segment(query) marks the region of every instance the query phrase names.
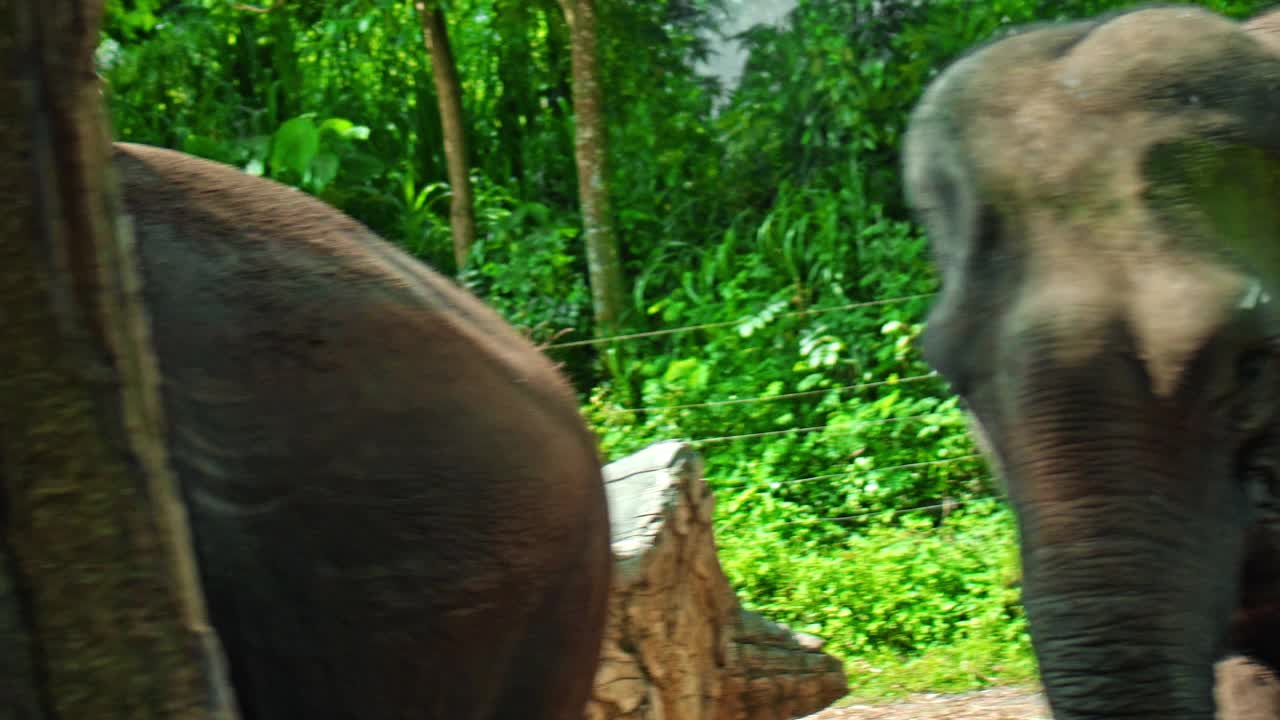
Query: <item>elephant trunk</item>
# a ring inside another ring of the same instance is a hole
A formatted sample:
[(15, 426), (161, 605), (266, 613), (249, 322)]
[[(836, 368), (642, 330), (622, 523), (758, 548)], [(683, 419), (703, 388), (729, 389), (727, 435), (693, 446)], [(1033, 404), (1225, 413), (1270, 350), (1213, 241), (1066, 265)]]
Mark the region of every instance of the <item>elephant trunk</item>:
[[(1048, 547), (1041, 545), (1024, 552), (1024, 604), (1029, 619), (1042, 679), (1056, 720), (1114, 719), (1213, 720), (1213, 662), (1217, 655), (1217, 631), (1209, 627), (1210, 608), (1198, 596), (1197, 583), (1178, 562), (1181, 547), (1154, 548), (1148, 538), (1109, 538)], [(1115, 553), (1124, 553), (1124, 562), (1103, 560)]]
[(1021, 407), (1007, 407), (1011, 427), (1002, 433), (1010, 497), (1018, 515), (1024, 577), (1024, 602), (1046, 692), (1057, 720), (1114, 719), (1213, 720), (1213, 664), (1220, 652), (1235, 591), (1235, 561), (1240, 551), (1240, 538), (1226, 526), (1232, 508), (1214, 487), (1226, 484), (1206, 471), (1213, 463), (1182, 419), (1150, 393), (1150, 385), (1131, 362), (1106, 362), (1105, 366), (1056, 373), (1037, 389), (1034, 375), (1023, 375), (1024, 385), (1012, 394)]

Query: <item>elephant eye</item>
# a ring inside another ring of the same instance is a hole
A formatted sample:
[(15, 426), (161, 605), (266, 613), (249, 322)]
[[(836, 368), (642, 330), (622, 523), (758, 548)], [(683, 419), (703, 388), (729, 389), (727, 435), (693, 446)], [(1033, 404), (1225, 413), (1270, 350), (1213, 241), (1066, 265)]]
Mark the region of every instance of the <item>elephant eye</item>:
[(1243, 353), (1237, 358), (1235, 370), (1237, 382), (1246, 386), (1255, 384), (1262, 379), (1270, 365), (1274, 362), (1274, 357), (1270, 348), (1254, 348)]
[(1267, 426), (1274, 414), (1273, 395), (1277, 378), (1275, 371), (1280, 358), (1273, 347), (1267, 345), (1251, 348), (1237, 356), (1234, 367), (1234, 399), (1231, 403), (1231, 421), (1237, 432), (1254, 433)]

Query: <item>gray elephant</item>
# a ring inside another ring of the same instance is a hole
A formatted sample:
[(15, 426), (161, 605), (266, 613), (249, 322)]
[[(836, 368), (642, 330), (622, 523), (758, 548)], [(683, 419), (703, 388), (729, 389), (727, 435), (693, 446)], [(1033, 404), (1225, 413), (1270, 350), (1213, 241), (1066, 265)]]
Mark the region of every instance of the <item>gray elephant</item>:
[(473, 297), (339, 212), (297, 190), (178, 152), (117, 143), (113, 162), (136, 233), (170, 433), (170, 452), (189, 514), (211, 620), (223, 643), (245, 720), (580, 720), (589, 695), (604, 627), (611, 565), (607, 511), (595, 441), (579, 416), (574, 392), (534, 346)]
[(904, 148), (905, 192), (928, 231), (943, 284), (928, 321), (923, 351), (965, 401), (976, 432), (999, 473), (1018, 519), (1027, 616), (1047, 696), (1058, 720), (1094, 718), (1205, 720), (1214, 717), (1214, 662), (1232, 652), (1280, 668), (1280, 503), (1280, 107), (1280, 48), (1273, 33), (1280, 15), (1240, 25), (1199, 8), (1146, 8), (1094, 20), (1030, 28), (976, 50), (934, 80), (912, 116)]

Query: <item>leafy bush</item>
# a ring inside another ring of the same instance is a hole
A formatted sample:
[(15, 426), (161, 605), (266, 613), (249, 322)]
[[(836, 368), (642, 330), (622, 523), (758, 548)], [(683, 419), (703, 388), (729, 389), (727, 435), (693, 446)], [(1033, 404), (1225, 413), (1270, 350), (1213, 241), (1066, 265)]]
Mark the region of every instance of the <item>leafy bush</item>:
[(478, 212), (481, 234), (472, 250), (468, 265), (459, 278), (464, 285), (486, 299), (514, 325), (526, 329), (535, 340), (547, 341), (566, 330), (587, 330), (590, 300), (580, 255), (576, 251), (580, 232), (572, 216), (537, 202), (520, 202), (499, 187), (486, 185), (479, 195)]
[[(1003, 680), (1030, 678), (1029, 640), (1017, 590), (1018, 565), (1011, 513), (994, 503), (974, 503), (954, 512), (941, 521), (922, 513), (906, 514), (899, 524), (874, 524), (846, 538), (836, 550), (813, 538), (784, 536), (775, 529), (778, 521), (768, 502), (752, 506), (741, 499), (721, 505), (721, 528), (720, 551), (721, 564), (739, 592), (756, 599), (751, 605), (765, 615), (826, 639), (826, 649), (848, 660), (852, 685), (878, 681), (884, 689), (941, 690), (985, 684), (997, 676)], [(965, 648), (969, 655), (956, 665), (933, 668), (928, 677), (929, 687), (912, 686), (913, 676), (876, 677), (911, 661), (927, 664), (933, 656), (954, 657), (956, 648)]]

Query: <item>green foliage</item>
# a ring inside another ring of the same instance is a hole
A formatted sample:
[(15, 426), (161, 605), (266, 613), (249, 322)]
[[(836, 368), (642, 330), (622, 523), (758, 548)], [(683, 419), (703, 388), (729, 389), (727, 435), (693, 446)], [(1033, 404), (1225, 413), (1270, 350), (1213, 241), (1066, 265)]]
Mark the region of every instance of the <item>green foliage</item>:
[[(845, 538), (835, 549), (814, 538), (788, 537), (778, 532), (767, 503), (736, 502), (721, 513), (734, 513), (730, 524), (739, 531), (720, 534), (721, 563), (741, 594), (760, 599), (752, 605), (765, 615), (826, 639), (828, 650), (850, 660), (851, 677), (873, 679), (877, 671), (901, 666), (906, 661), (927, 662), (930, 655), (946, 656), (961, 646), (972, 652), (961, 664), (931, 671), (935, 690), (984, 684), (994, 678), (1027, 673), (1029, 641), (1017, 591), (1018, 565), (1010, 512), (990, 502), (972, 504), (954, 512), (941, 522), (919, 513), (904, 515), (897, 524), (874, 524)], [(900, 676), (886, 679), (891, 686), (912, 681)]]
[(578, 226), (570, 214), (537, 202), (521, 202), (497, 186), (482, 186), (478, 196), (478, 214), (483, 232), (459, 281), (484, 298), (517, 327), (525, 328), (536, 341), (549, 341), (553, 333), (571, 329), (586, 331), (589, 318), (589, 294), (579, 253)]
[[(1034, 670), (1017, 596), (1013, 521), (1000, 504), (951, 394), (914, 352), (935, 280), (923, 237), (906, 213), (900, 191), (898, 152), (907, 114), (928, 80), (968, 48), (1027, 21), (1082, 17), (1139, 3), (1110, 0), (943, 0), (801, 0), (786, 25), (746, 33), (752, 59), (724, 108), (715, 109), (715, 83), (693, 73), (724, 3), (719, 0), (599, 1), (602, 63), (610, 148), (608, 178), (638, 332), (696, 325), (697, 329), (593, 346), (548, 349), (583, 391), (584, 409), (610, 460), (663, 438), (697, 441), (718, 499), (717, 531), (723, 565), (747, 605), (821, 636), (846, 661), (857, 693), (952, 689), (1029, 678)], [(452, 268), (446, 177), (434, 88), (412, 1), (404, 0), (240, 4), (215, 0), (109, 0), (100, 62), (118, 136), (217, 159), (314, 193), (436, 267)], [(461, 80), (479, 234), (461, 281), (542, 344), (584, 339), (593, 334), (575, 186), (568, 29), (554, 0), (452, 0), (446, 7)], [(1204, 5), (1238, 18), (1265, 6), (1256, 0), (1211, 0)]]

